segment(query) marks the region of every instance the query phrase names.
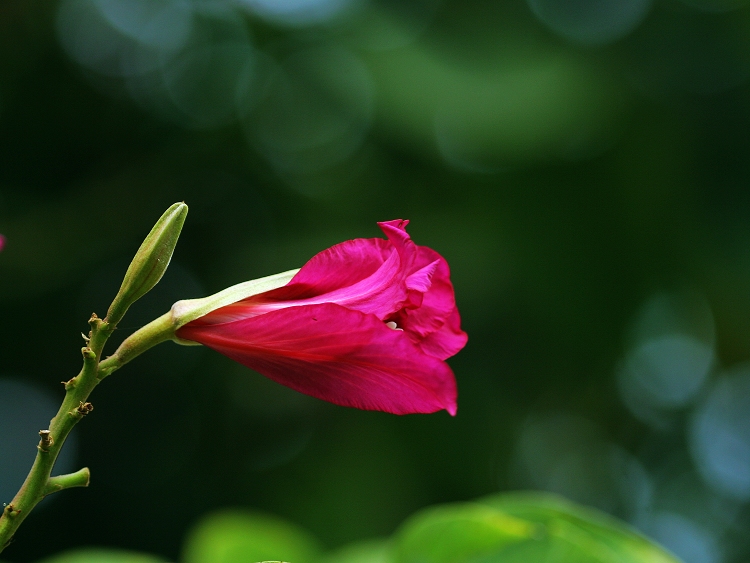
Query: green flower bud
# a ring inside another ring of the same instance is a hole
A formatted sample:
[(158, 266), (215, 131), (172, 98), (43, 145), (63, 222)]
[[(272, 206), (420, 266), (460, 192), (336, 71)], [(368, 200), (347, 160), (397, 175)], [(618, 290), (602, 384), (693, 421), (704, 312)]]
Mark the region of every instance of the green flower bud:
[(154, 287), (162, 277), (168, 266), (183, 226), (189, 208), (183, 201), (172, 205), (161, 217), (154, 226), (138, 250), (125, 275), (123, 282), (117, 295), (110, 306), (106, 321), (115, 326), (122, 318), (130, 306)]

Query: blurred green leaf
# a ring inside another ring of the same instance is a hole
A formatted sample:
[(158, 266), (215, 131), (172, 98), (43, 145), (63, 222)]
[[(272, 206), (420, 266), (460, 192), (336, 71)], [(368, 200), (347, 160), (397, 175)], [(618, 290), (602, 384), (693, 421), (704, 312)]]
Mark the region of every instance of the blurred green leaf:
[(390, 563), (393, 561), (392, 556), (391, 540), (379, 539), (352, 543), (329, 554), (323, 560), (324, 563)]
[(537, 493), (515, 493), (489, 496), (475, 503), (441, 506), (425, 510), (412, 517), (399, 532), (393, 558), (398, 563), (521, 563), (539, 561), (555, 561), (561, 563), (677, 563), (677, 559), (624, 524), (598, 511), (580, 507), (553, 495)]
[(501, 552), (507, 546), (532, 539), (536, 533), (536, 527), (531, 523), (508, 515), (491, 507), (473, 503), (463, 503), (435, 507), (419, 512), (405, 523), (398, 534), (395, 549), (395, 560), (399, 563), (465, 563), (483, 560), (485, 556)]
[(309, 533), (285, 521), (265, 514), (239, 511), (222, 511), (208, 516), (197, 525), (188, 536), (184, 550), (183, 559), (185, 563), (246, 563), (264, 561), (287, 561), (295, 563), (313, 563), (319, 559), (321, 551), (319, 544)]
[(109, 549), (89, 549), (85, 548), (66, 552), (44, 559), (38, 563), (164, 563), (165, 560), (152, 555), (135, 552)]
[[(578, 562), (583, 561), (621, 563), (677, 563), (679, 560), (622, 522), (597, 510), (579, 506), (555, 495), (535, 492), (519, 492), (521, 493), (499, 494), (486, 497), (478, 501), (504, 513), (542, 527), (545, 532), (535, 542), (533, 551), (544, 557), (552, 557), (552, 554), (569, 553), (565, 560)], [(493, 561), (522, 561), (515, 553), (513, 557), (493, 559)]]

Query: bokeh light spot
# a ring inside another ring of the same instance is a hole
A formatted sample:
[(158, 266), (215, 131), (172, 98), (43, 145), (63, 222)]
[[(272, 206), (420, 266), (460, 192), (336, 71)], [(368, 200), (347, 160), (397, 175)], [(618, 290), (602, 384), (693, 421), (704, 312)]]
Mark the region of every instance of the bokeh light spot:
[(251, 72), (254, 61), (254, 51), (248, 43), (236, 42), (223, 42), (212, 44), (205, 44), (184, 51), (167, 65), (163, 73), (165, 85), (177, 107), (189, 116), (190, 125), (200, 128), (215, 127), (233, 121), (235, 113), (235, 97), (238, 86), (247, 73)]
[(83, 66), (107, 76), (118, 75), (120, 70), (119, 55), (129, 40), (115, 31), (94, 4), (89, 0), (65, 0), (60, 5), (57, 20), (57, 30), (62, 46), (71, 58)]
[(346, 158), (361, 145), (370, 126), (374, 107), (374, 85), (364, 65), (351, 52), (338, 47), (317, 47), (294, 53), (271, 72), (263, 89), (265, 95), (246, 121), (246, 130), (251, 142), (281, 171), (296, 173), (307, 173), (321, 170)]
[(576, 501), (595, 506), (611, 513), (618, 513), (622, 516), (633, 516), (641, 512), (651, 502), (652, 486), (649, 476), (641, 464), (627, 451), (605, 440), (600, 429), (590, 421), (572, 414), (557, 413), (531, 418), (524, 427), (518, 441), (514, 463), (517, 473), (517, 486), (537, 488), (557, 493)]
[(693, 400), (702, 387), (710, 371), (714, 357), (712, 347), (690, 336), (675, 334), (649, 340), (632, 350), (626, 360), (625, 368), (621, 373), (621, 377), (631, 379), (629, 383), (648, 396), (650, 400), (660, 406), (671, 408), (685, 406)]
[(574, 42), (589, 45), (600, 45), (610, 43), (625, 36), (635, 29), (647, 14), (651, 6), (651, 0), (632, 0), (628, 1), (612, 0), (527, 0), (530, 7), (536, 16), (546, 25), (556, 33)]
[(443, 0), (413, 0), (409, 2), (404, 2), (400, 0), (380, 0), (376, 2), (360, 2), (348, 23), (351, 42), (369, 51), (385, 51), (406, 46), (415, 42), (429, 28)]
[(239, 0), (257, 15), (273, 23), (290, 26), (303, 26), (322, 23), (337, 16), (357, 0)]
[(647, 531), (653, 538), (675, 554), (686, 563), (718, 563), (722, 560), (716, 539), (707, 531), (690, 520), (679, 514), (670, 512), (661, 512), (653, 516)]
[(183, 46), (191, 31), (193, 14), (191, 3), (185, 0), (93, 0), (95, 5), (110, 24), (124, 34), (146, 45), (163, 49), (177, 49)]
[(617, 372), (617, 382), (622, 400), (635, 416), (655, 427), (663, 429), (670, 425), (669, 411), (688, 406), (696, 399), (706, 383), (715, 362), (714, 342), (715, 336), (713, 317), (710, 307), (702, 296), (692, 291), (656, 294), (644, 303), (636, 314), (627, 338), (629, 348)]
[(722, 377), (714, 386), (705, 400), (696, 411), (691, 428), (691, 450), (698, 469), (709, 485), (721, 493), (743, 501), (750, 500), (750, 366), (743, 366), (732, 371), (730, 375)]

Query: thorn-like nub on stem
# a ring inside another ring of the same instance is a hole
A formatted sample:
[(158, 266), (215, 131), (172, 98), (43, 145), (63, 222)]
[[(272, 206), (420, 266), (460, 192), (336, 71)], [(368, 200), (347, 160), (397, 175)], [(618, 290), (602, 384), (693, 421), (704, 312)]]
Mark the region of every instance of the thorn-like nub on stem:
[(49, 430), (40, 430), (39, 433), (41, 439), (38, 448), (41, 452), (48, 453), (50, 447), (54, 444), (54, 440)]
[(76, 410), (81, 416), (84, 416), (92, 412), (94, 408), (92, 404), (89, 402), (80, 402), (80, 403)]

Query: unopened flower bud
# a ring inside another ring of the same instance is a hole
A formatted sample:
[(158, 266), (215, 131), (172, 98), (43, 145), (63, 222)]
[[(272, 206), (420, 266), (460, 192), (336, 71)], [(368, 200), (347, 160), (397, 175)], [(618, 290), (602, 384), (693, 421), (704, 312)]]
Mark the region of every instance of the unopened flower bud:
[(157, 284), (167, 269), (180, 234), (189, 208), (183, 201), (172, 205), (157, 222), (138, 250), (126, 273), (119, 291), (108, 310), (107, 321), (114, 326), (120, 321), (129, 307)]

